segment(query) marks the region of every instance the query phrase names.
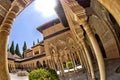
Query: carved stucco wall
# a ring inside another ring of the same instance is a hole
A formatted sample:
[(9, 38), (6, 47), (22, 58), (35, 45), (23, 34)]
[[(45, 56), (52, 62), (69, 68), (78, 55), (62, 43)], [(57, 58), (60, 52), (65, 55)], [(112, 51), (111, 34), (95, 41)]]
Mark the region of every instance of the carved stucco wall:
[(14, 60), (8, 60), (8, 67), (10, 72), (11, 72), (15, 70), (15, 65)]
[[(69, 54), (70, 56), (70, 52), (69, 47), (74, 45), (75, 48), (77, 48), (76, 43), (75, 43), (72, 35), (70, 30), (68, 31), (67, 31), (63, 33), (57, 35), (48, 39), (44, 40), (44, 44), (47, 57), (48, 56), (52, 56), (53, 59), (53, 56), (56, 64), (58, 62), (58, 58), (63, 60), (62, 61), (62, 62), (66, 62), (70, 60), (68, 57)], [(70, 41), (71, 38), (73, 41), (74, 42), (70, 44), (69, 40)], [(74, 56), (77, 61), (78, 57)], [(53, 48), (51, 45), (51, 44), (55, 46)], [(70, 50), (74, 52), (75, 49), (72, 49), (74, 50)], [(54, 49), (54, 51), (51, 50)], [(75, 55), (77, 55), (76, 53)]]
[(50, 55), (49, 47), (51, 43), (52, 44), (56, 45), (57, 44), (57, 40), (64, 40), (65, 42), (66, 37), (69, 37), (65, 35), (70, 34), (72, 33), (70, 31), (66, 31), (66, 32), (60, 34), (45, 40), (44, 41), (44, 46), (46, 53), (46, 55)]
[(99, 36), (105, 50), (107, 58), (115, 58), (119, 57), (119, 47), (118, 45), (119, 43), (117, 39), (119, 38), (117, 38), (112, 25), (109, 18), (109, 15), (106, 9), (98, 2), (96, 1), (98, 0), (91, 0), (91, 8), (93, 12), (92, 13), (89, 17), (89, 24), (93, 31), (93, 32)]
[(5, 16), (11, 5), (11, 4), (10, 0), (0, 0), (0, 26)]

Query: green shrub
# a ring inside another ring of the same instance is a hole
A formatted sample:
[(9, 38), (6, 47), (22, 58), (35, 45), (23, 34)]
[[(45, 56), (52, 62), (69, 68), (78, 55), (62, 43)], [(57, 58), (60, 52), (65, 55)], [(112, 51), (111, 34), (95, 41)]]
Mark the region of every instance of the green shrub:
[(59, 78), (55, 70), (51, 69), (41, 68), (42, 69), (34, 70), (31, 72), (30, 72), (29, 76), (29, 80), (59, 80)]
[(66, 67), (69, 69), (73, 68), (73, 63), (70, 61), (66, 63)]

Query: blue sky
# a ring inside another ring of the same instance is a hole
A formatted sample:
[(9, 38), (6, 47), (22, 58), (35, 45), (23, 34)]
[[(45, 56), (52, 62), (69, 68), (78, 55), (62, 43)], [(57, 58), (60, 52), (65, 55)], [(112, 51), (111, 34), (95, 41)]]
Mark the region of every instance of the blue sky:
[[(20, 50), (22, 53), (22, 49), (24, 41), (26, 41), (27, 45), (28, 49), (29, 48), (33, 45), (33, 41), (35, 41), (35, 43), (37, 43), (37, 39), (39, 39), (39, 41), (42, 41), (43, 39), (43, 37), (41, 33), (36, 30), (37, 27), (43, 24), (44, 24), (44, 23), (56, 18), (57, 16), (55, 12), (51, 12), (50, 14), (50, 11), (53, 11), (49, 8), (45, 8), (45, 10), (48, 12), (44, 13), (46, 12), (40, 9), (43, 9), (45, 5), (44, 3), (46, 3), (43, 0), (36, 0), (36, 2), (34, 2), (31, 4), (20, 13), (15, 20), (13, 26), (11, 30), (11, 32), (9, 40), (9, 48), (10, 46), (12, 41), (14, 41), (15, 47), (18, 42)], [(44, 6), (39, 6), (39, 2), (41, 1), (40, 5), (41, 4), (44, 4), (42, 5)], [(48, 14), (50, 15), (45, 15)], [(43, 3), (41, 2), (43, 1)]]

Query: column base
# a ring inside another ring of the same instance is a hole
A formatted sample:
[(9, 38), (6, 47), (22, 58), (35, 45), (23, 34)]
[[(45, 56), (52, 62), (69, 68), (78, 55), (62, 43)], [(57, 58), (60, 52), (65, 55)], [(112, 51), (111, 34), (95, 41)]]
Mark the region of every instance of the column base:
[(90, 80), (97, 80), (97, 78), (93, 78)]

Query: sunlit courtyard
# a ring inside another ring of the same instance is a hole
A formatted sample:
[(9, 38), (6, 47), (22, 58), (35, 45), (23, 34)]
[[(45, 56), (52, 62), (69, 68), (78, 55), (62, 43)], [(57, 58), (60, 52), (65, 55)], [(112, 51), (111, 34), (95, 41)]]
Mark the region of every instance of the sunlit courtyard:
[[(78, 66), (74, 69), (77, 70), (78, 70), (77, 74), (76, 72), (74, 76), (73, 73), (74, 75), (74, 70), (73, 68), (68, 70), (69, 69), (65, 69), (64, 72), (65, 75), (64, 76), (60, 76), (60, 72), (58, 70), (57, 73), (59, 76), (61, 80), (62, 80), (66, 79), (64, 80), (69, 79), (76, 80), (74, 79), (78, 80), (79, 78), (79, 74), (82, 72), (78, 72), (80, 71), (81, 68), (82, 70), (82, 66)], [(28, 80), (28, 76), (18, 76), (18, 73), (10, 73), (10, 76), (11, 80)], [(68, 77), (65, 77), (66, 76)]]
[(0, 80), (120, 80), (120, 14), (120, 0), (0, 0), (0, 75)]
[(11, 80), (28, 80), (28, 76), (24, 76), (20, 77), (22, 76), (17, 76), (17, 74), (10, 73), (10, 76)]

